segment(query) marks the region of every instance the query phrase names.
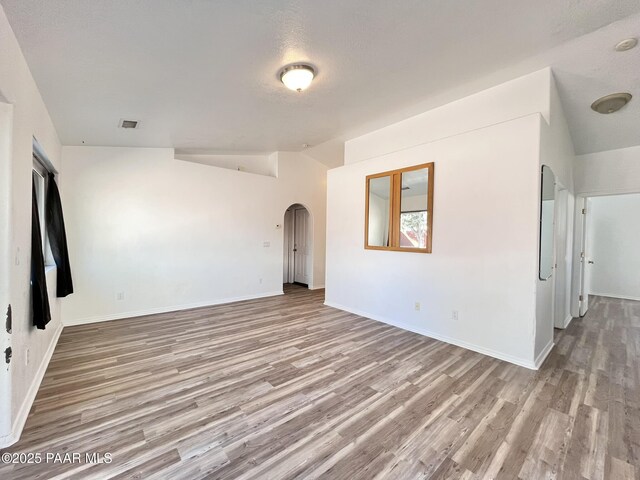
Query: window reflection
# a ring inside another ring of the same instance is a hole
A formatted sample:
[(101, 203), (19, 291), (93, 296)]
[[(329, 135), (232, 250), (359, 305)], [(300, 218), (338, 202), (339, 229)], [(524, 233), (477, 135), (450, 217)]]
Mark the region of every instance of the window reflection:
[(428, 169), (422, 169), (402, 172), (401, 195), (400, 230), (399, 246), (403, 248), (427, 248), (428, 230)]

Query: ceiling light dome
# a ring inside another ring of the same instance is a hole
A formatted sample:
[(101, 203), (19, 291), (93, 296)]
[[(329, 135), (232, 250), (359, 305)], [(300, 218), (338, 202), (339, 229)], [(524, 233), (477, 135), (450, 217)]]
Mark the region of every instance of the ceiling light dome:
[(283, 84), (289, 89), (300, 92), (308, 88), (315, 76), (315, 71), (310, 65), (304, 64), (295, 64), (284, 67), (280, 74), (280, 78)]
[(638, 43), (638, 39), (634, 37), (630, 37), (632, 38), (628, 38), (621, 41), (615, 46), (615, 50), (619, 52), (622, 52), (630, 50), (635, 47)]
[(595, 111), (602, 114), (610, 114), (616, 112), (626, 105), (631, 99), (632, 95), (628, 93), (615, 93), (600, 98), (593, 102), (591, 108)]

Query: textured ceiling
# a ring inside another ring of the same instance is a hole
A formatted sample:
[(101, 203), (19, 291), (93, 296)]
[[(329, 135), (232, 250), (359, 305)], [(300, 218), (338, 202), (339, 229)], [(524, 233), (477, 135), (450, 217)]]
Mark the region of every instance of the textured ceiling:
[[(639, 142), (637, 128), (640, 99), (638, 49), (620, 55), (611, 50), (619, 36), (640, 35), (638, 16), (627, 18), (640, 11), (639, 0), (491, 0), (460, 2), (447, 0), (299, 0), (295, 1), (203, 0), (0, 0), (15, 32), (63, 142), (67, 145), (159, 146), (229, 152), (237, 150), (248, 151), (300, 150), (302, 143), (316, 145), (335, 138), (345, 138), (472, 92), (547, 64), (553, 65), (579, 154)], [(296, 61), (311, 62), (319, 73), (309, 90), (300, 94), (285, 89), (276, 77), (281, 66)], [(633, 90), (638, 100), (610, 119), (597, 118), (587, 109), (595, 96), (622, 89)], [(116, 128), (120, 118), (140, 119), (142, 127), (136, 131)], [(629, 128), (599, 127), (636, 120)], [(618, 23), (596, 32), (600, 28), (626, 18)]]
[[(614, 48), (619, 41), (629, 37), (640, 37), (640, 15), (635, 15), (568, 43), (562, 48), (555, 49), (546, 56), (546, 63), (552, 66), (577, 154), (582, 154), (640, 145), (640, 47), (624, 52), (616, 52)], [(593, 101), (602, 96), (619, 92), (630, 92), (634, 97), (631, 102), (616, 114), (604, 115), (593, 112), (590, 107)]]

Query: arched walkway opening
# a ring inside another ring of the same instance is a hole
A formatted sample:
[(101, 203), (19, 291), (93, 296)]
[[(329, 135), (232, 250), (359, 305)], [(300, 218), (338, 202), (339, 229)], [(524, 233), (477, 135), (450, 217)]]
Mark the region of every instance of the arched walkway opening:
[(313, 248), (313, 241), (311, 215), (309, 211), (304, 205), (296, 203), (287, 208), (284, 215), (283, 230), (283, 283), (285, 293), (301, 287), (308, 288), (312, 281), (313, 260), (312, 256)]

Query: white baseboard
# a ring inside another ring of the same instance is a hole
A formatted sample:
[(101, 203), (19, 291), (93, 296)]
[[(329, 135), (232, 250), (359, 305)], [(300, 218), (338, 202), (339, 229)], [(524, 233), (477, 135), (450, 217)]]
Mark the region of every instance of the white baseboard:
[(640, 297), (628, 296), (610, 293), (589, 293), (590, 296), (599, 296), (613, 298), (625, 300), (638, 301), (640, 301)]
[(552, 338), (549, 342), (536, 358), (534, 362), (535, 368), (536, 370), (539, 369), (555, 345)]
[(325, 301), (325, 305), (357, 315), (377, 321), (438, 340), (470, 350), (520, 366), (537, 371), (538, 367), (534, 362), (490, 349), (421, 328), (417, 328), (400, 322), (341, 305), (329, 301)]
[(107, 321), (123, 319), (178, 311), (219, 305), (280, 295), (283, 295), (283, 290), (259, 294), (220, 299), (194, 303), (169, 306), (109, 314), (70, 320), (63, 320), (64, 326), (72, 326), (89, 324)]
[(321, 285), (317, 285), (309, 286), (309, 290), (315, 290), (324, 289), (326, 285), (322, 284)]
[(63, 329), (63, 325), (60, 325), (58, 329), (54, 334), (53, 339), (46, 352), (31, 384), (23, 402), (13, 423), (12, 430), (8, 436), (0, 437), (0, 448), (4, 448), (14, 444), (19, 440), (28, 416), (50, 361)]
[(566, 317), (563, 321), (560, 326), (554, 324), (554, 328), (559, 329), (566, 329), (569, 325), (573, 318), (574, 317), (570, 314), (566, 316)]
[(574, 318), (573, 315), (569, 314), (565, 320), (564, 325), (565, 330), (569, 325), (573, 319)]

